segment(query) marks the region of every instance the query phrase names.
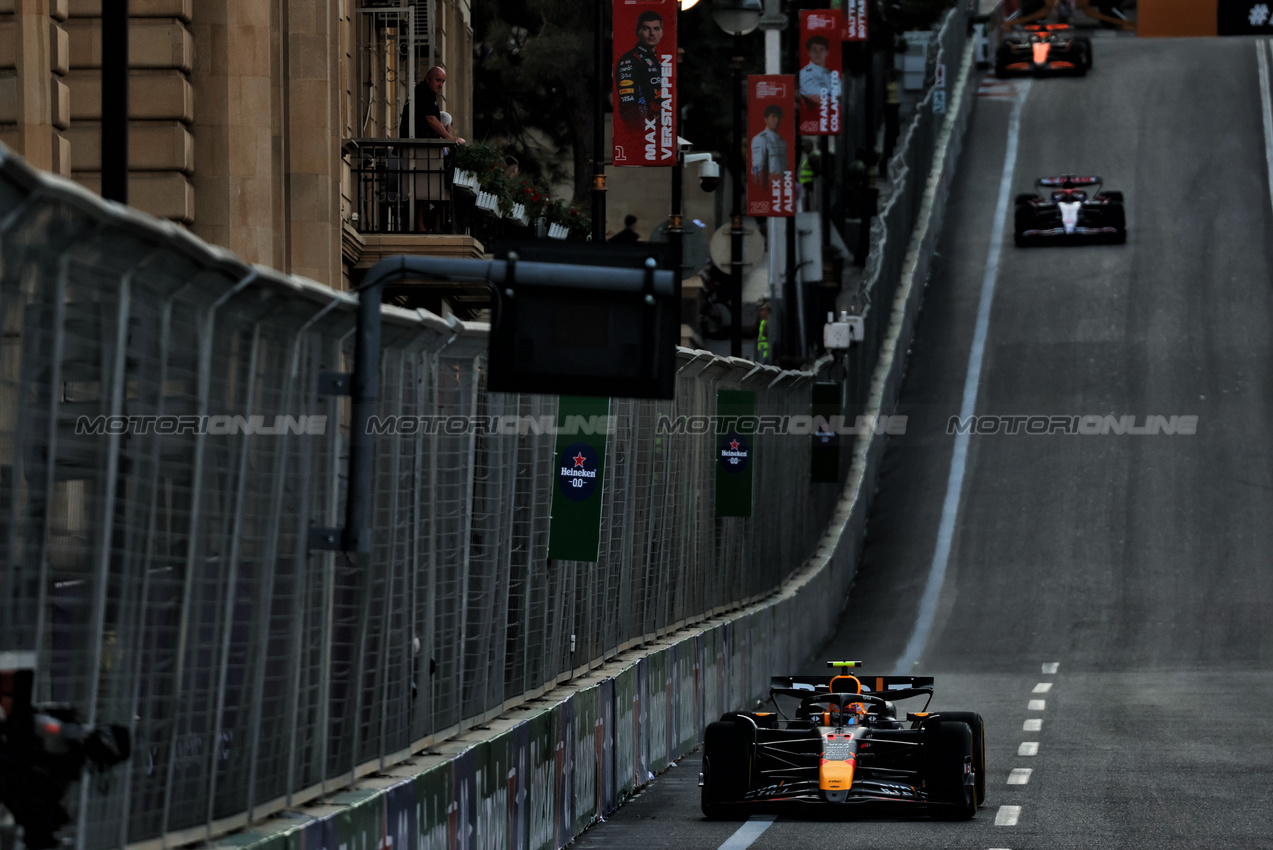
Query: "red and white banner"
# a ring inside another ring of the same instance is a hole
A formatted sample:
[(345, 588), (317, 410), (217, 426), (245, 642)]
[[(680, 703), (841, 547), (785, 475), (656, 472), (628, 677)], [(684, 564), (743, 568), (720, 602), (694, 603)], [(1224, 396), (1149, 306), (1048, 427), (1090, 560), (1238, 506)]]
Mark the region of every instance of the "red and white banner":
[(843, 41), (866, 41), (868, 37), (868, 17), (867, 0), (843, 0), (844, 12)]
[(800, 114), (799, 130), (802, 135), (838, 135), (841, 129), (841, 94), (842, 60), (840, 47), (842, 30), (842, 19), (839, 10), (800, 11), (800, 69), (799, 76)]
[(748, 77), (748, 155), (747, 216), (795, 216), (795, 157), (798, 153), (795, 143), (795, 125), (796, 77), (792, 75), (757, 75)]
[(613, 12), (615, 52), (619, 54), (614, 71), (613, 163), (620, 166), (673, 166), (676, 161), (675, 115), (676, 31), (677, 0), (614, 0)]

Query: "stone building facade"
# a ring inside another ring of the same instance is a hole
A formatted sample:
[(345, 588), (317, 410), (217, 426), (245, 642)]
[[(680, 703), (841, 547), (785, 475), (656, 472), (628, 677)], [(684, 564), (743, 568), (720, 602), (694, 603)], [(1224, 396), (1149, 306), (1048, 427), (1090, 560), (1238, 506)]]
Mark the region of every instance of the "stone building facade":
[[(442, 108), (453, 114), (458, 135), (471, 136), (473, 39), (469, 0), (130, 0), (129, 200), (133, 206), (183, 224), (209, 242), (226, 247), (248, 260), (344, 289), (380, 257), (398, 253), (481, 256), (482, 245), (468, 235), (360, 233), (353, 220), (355, 179), (351, 170), (360, 138), (396, 135), (396, 117), (410, 89), (404, 81), (422, 76), (430, 63), (448, 70)], [(39, 167), (68, 177), (97, 192), (101, 182), (101, 11), (103, 0), (0, 0), (0, 140)], [(398, 30), (410, 19), (414, 44)]]

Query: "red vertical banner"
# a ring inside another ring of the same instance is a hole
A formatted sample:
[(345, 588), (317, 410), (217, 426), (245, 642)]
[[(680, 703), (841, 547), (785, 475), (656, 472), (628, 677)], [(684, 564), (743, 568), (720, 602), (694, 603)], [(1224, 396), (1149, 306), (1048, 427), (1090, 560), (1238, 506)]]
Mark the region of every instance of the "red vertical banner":
[(673, 166), (676, 161), (676, 143), (674, 127), (676, 80), (676, 28), (677, 0), (613, 0), (613, 44), (618, 57), (614, 69), (613, 163), (620, 166)]
[(748, 77), (748, 155), (747, 214), (751, 216), (776, 216), (789, 217), (795, 215), (795, 186), (793, 157), (796, 153), (794, 108), (796, 97), (796, 77), (792, 75), (756, 75)]
[(868, 21), (867, 0), (843, 0), (844, 8), (843, 16), (844, 20), (843, 35), (842, 40), (848, 42), (857, 42), (866, 41), (868, 37)]
[(840, 45), (843, 26), (839, 10), (800, 11), (801, 42), (799, 83), (800, 105), (800, 134), (805, 135), (837, 135), (841, 129), (841, 81), (842, 59)]

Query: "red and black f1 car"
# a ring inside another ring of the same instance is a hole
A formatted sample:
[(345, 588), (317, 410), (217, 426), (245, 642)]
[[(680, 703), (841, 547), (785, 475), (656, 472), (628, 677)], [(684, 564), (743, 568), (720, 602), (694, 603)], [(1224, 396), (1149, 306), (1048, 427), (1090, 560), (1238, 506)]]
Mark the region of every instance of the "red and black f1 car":
[(1126, 226), (1123, 193), (1114, 191), (1101, 192), (1102, 178), (1094, 176), (1063, 175), (1038, 179), (1038, 192), (1016, 195), (1014, 218), (1014, 239), (1018, 246), (1062, 244), (1081, 242), (1121, 244), (1126, 241)]
[(1076, 36), (1068, 24), (1042, 24), (1022, 27), (1020, 31), (1010, 31), (999, 45), (995, 60), (995, 76), (1001, 78), (1016, 75), (1039, 75), (1054, 74), (1085, 75), (1092, 65), (1092, 47), (1089, 38)]
[[(857, 676), (845, 675), (774, 677), (769, 692), (776, 712), (730, 712), (705, 730), (703, 768), (700, 777), (702, 811), (709, 819), (743, 817), (750, 808), (787, 803), (882, 804), (915, 808), (937, 819), (971, 819), (985, 796), (985, 751), (983, 718), (974, 712), (913, 712), (898, 720), (894, 701), (926, 695), (925, 710), (933, 694), (933, 678), (912, 676)], [(858, 667), (862, 662), (828, 662), (832, 667)]]

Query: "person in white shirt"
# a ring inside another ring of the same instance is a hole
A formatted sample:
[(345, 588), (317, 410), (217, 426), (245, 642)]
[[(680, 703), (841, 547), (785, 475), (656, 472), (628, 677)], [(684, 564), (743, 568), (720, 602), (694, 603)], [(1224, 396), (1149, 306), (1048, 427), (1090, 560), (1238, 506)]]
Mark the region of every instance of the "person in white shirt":
[(801, 69), (799, 76), (800, 97), (817, 102), (825, 95), (830, 97), (838, 87), (834, 85), (836, 73), (825, 67), (830, 47), (828, 39), (819, 35), (813, 35), (806, 43), (806, 50), (811, 61)]
[(764, 111), (766, 129), (755, 135), (751, 141), (751, 171), (753, 181), (765, 186), (769, 185), (771, 178), (780, 178), (788, 169), (788, 155), (786, 142), (777, 131), (784, 115), (783, 108), (771, 103)]

